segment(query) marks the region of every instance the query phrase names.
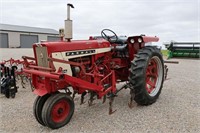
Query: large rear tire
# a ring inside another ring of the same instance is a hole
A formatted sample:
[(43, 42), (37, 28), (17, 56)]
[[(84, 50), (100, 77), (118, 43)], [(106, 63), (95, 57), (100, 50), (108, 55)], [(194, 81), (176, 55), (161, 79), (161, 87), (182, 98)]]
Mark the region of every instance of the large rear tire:
[(72, 98), (64, 93), (59, 93), (54, 95), (53, 95), (47, 99), (42, 110), (42, 119), (46, 126), (50, 127), (48, 128), (56, 129), (61, 127), (65, 125), (70, 121), (72, 116), (74, 112), (74, 102)]
[(160, 50), (155, 47), (150, 47), (150, 46), (142, 49), (136, 54), (132, 62), (131, 61), (131, 66), (129, 80), (133, 87), (131, 93), (134, 93), (135, 95), (134, 100), (140, 105), (149, 105), (155, 102), (158, 98), (161, 92), (163, 84), (164, 78), (164, 65), (162, 55), (160, 52)]

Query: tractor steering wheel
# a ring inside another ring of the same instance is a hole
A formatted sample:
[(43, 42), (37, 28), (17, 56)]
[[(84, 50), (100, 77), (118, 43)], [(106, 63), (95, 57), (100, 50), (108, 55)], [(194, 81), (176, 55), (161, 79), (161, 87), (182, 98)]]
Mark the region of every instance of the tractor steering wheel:
[[(101, 31), (101, 35), (103, 38), (111, 43), (113, 43), (117, 42), (118, 38), (118, 37), (115, 32), (109, 29), (104, 29)], [(106, 32), (110, 33), (109, 32), (114, 35), (110, 35), (106, 34)]]

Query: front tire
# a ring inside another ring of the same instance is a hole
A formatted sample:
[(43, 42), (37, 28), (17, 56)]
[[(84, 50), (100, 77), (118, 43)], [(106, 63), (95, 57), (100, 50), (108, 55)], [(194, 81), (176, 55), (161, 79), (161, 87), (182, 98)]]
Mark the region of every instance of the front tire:
[(44, 104), (46, 101), (51, 95), (49, 94), (47, 94), (43, 96), (37, 96), (37, 97), (34, 102), (33, 107), (33, 111), (35, 118), (41, 125), (46, 126), (42, 119), (42, 111)]
[(72, 98), (64, 93), (59, 93), (54, 95), (53, 95), (47, 99), (42, 110), (42, 118), (46, 126), (51, 127), (49, 128), (55, 129), (59, 128), (65, 125), (70, 121), (72, 116), (74, 112), (74, 102)]
[(129, 80), (133, 87), (131, 93), (134, 93), (135, 95), (134, 100), (140, 105), (149, 105), (155, 102), (158, 98), (161, 92), (163, 84), (164, 78), (164, 65), (162, 55), (159, 50), (155, 47), (146, 47), (142, 49), (135, 55), (135, 56), (132, 62), (131, 61), (131, 66)]

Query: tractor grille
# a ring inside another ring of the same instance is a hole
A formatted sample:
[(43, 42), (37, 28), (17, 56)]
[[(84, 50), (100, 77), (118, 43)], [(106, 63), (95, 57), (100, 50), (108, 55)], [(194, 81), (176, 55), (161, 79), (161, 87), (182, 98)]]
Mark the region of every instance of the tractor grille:
[(36, 47), (36, 54), (37, 62), (38, 66), (45, 67), (49, 67), (48, 58), (47, 52), (47, 48), (45, 47)]

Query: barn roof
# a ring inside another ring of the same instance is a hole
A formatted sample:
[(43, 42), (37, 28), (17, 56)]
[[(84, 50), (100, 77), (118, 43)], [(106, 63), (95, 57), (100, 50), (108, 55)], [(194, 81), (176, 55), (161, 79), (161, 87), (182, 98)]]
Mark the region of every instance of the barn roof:
[(15, 25), (5, 24), (0, 24), (0, 31), (8, 31), (19, 32), (23, 32), (36, 33), (51, 34), (55, 34), (57, 35), (58, 33), (59, 32), (53, 29), (45, 28), (34, 27), (24, 26)]

